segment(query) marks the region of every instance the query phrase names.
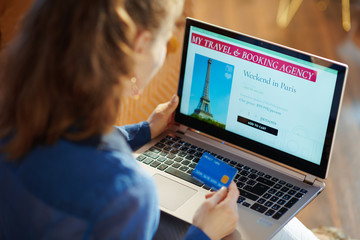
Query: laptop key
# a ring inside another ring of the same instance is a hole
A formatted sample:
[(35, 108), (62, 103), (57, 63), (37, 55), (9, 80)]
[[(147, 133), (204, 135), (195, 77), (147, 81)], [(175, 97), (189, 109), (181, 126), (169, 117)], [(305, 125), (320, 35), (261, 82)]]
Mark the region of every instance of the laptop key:
[(148, 150), (151, 151), (155, 153), (159, 153), (160, 151), (158, 148), (152, 147)]
[(301, 189), (300, 193), (306, 194), (308, 191), (304, 189)]
[(179, 149), (182, 145), (178, 143), (175, 143), (172, 147), (176, 149)]
[(186, 166), (190, 164), (190, 161), (189, 160), (185, 160), (180, 163)]
[(187, 153), (185, 152), (180, 152), (179, 151), (178, 156), (183, 157), (187, 156)]
[(268, 208), (261, 205), (257, 203), (256, 203), (252, 205), (251, 208), (252, 209), (258, 212), (263, 213), (268, 209)]
[(244, 187), (244, 183), (240, 182), (238, 182), (236, 183), (238, 188), (240, 188)]
[(155, 168), (159, 166), (161, 163), (157, 161), (155, 161), (151, 163), (150, 166), (155, 167)]
[(142, 161), (147, 157), (143, 155), (139, 155), (136, 159), (139, 161)]
[(223, 159), (224, 162), (229, 163), (231, 160), (228, 158)]
[(272, 196), (270, 199), (271, 201), (276, 202), (279, 198), (275, 196)]
[(173, 159), (175, 162), (182, 162), (183, 160), (183, 158), (179, 157), (177, 157)]
[(269, 187), (264, 185), (260, 183), (257, 183), (256, 185), (252, 187), (248, 186), (246, 187), (248, 188), (244, 189), (250, 192), (260, 196), (264, 194), (269, 188)]
[(243, 176), (242, 175), (239, 179), (239, 181), (246, 183), (244, 182), (248, 181), (248, 178)]
[(179, 153), (179, 150), (175, 149), (172, 149), (170, 152), (170, 153), (175, 154)]
[(274, 210), (270, 209), (265, 213), (266, 216), (270, 216), (274, 214), (276, 212)]
[(280, 208), (280, 205), (276, 204), (272, 206), (272, 209), (277, 210)]
[(147, 158), (141, 162), (145, 163), (143, 164), (150, 164), (153, 160), (154, 159), (148, 158)]
[(169, 165), (161, 164), (157, 169), (161, 170), (161, 171), (165, 170), (168, 166)]
[(256, 195), (244, 190), (241, 190), (240, 192), (240, 196), (242, 196), (251, 200), (256, 201), (258, 201), (256, 200), (260, 197), (256, 196)]
[(277, 197), (281, 197), (285, 194), (283, 192), (279, 191), (275, 194)]
[(202, 186), (203, 184), (200, 182), (196, 180), (189, 175), (176, 169), (172, 167), (170, 167), (166, 169), (165, 172), (180, 178), (184, 180), (194, 184), (198, 186)]
[(287, 194), (283, 196), (283, 199), (288, 200), (292, 197), (291, 196)]
[(274, 176), (271, 180), (275, 182), (277, 182), (279, 179), (275, 177)]
[(143, 154), (154, 159), (158, 158), (159, 157), (158, 154), (155, 153), (151, 151), (148, 151)]
[(256, 183), (257, 182), (251, 179), (248, 181), (247, 180), (247, 184), (251, 186), (255, 185)]
[(182, 166), (178, 169), (181, 171), (186, 172), (189, 168), (185, 166)]
[(159, 142), (155, 144), (156, 147), (161, 148), (165, 147), (165, 144), (164, 144), (160, 142)]
[(283, 208), (280, 209), (273, 217), (273, 218), (277, 220), (281, 218), (280, 217), (284, 215), (287, 211), (288, 209), (283, 207)]
[(187, 151), (189, 154), (195, 154), (197, 152), (193, 149), (189, 149), (191, 150)]
[(157, 160), (157, 161), (162, 162), (166, 161), (168, 159), (166, 157), (160, 156)]
[(165, 156), (169, 154), (168, 153), (167, 151), (161, 151), (160, 154), (161, 156)]
[(249, 171), (251, 168), (247, 166), (244, 166), (243, 169), (247, 171)]
[(172, 147), (168, 146), (167, 146), (163, 148), (164, 151), (168, 151), (172, 150)]
[(249, 174), (249, 172), (245, 170), (241, 171), (240, 174), (244, 176), (248, 176)]
[(290, 199), (286, 204), (285, 207), (290, 208), (300, 199), (294, 198)]
[(247, 199), (245, 198), (240, 196), (238, 199), (237, 203), (241, 203)]
[(193, 163), (190, 163), (189, 167), (194, 168), (195, 168), (197, 164), (192, 162)]
[(209, 187), (205, 185), (201, 187), (204, 188), (206, 190), (210, 190), (210, 187)]
[(269, 186), (273, 186), (275, 183), (273, 181), (266, 179), (262, 177), (258, 177), (257, 180), (257, 181)]
[(281, 181), (280, 179), (279, 184), (283, 185), (287, 183), (286, 182), (282, 180)]
[(252, 173), (252, 175), (251, 173), (248, 177), (252, 179), (256, 179), (257, 177), (257, 175)]
[(303, 194), (302, 193), (298, 193), (294, 196), (297, 198), (302, 198), (303, 196)]
[(169, 153), (167, 156), (167, 158), (171, 159), (175, 158), (176, 155), (172, 153)]
[(181, 164), (176, 162), (171, 166), (174, 168), (178, 168), (182, 165)]
[(175, 162), (171, 160), (167, 160), (166, 159), (165, 164), (170, 165), (174, 163)]

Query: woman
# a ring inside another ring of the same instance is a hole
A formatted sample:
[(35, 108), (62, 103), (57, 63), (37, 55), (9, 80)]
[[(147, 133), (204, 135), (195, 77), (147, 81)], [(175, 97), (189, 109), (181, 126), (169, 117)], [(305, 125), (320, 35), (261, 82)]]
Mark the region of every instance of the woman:
[[(183, 4), (182, 0), (96, 0), (92, 1), (48, 0), (36, 0), (26, 17), (18, 35), (3, 54), (0, 73), (0, 134), (1, 138), (0, 173), (0, 239), (152, 239), (159, 222), (158, 201), (153, 180), (139, 166), (133, 158), (131, 152), (160, 134), (166, 127), (178, 101), (176, 95), (167, 103), (158, 106), (147, 121), (134, 125), (114, 128), (122, 96), (137, 96), (162, 65), (166, 54), (166, 46), (176, 19), (180, 14)], [(210, 194), (196, 213), (186, 239), (219, 239), (231, 233), (234, 229), (238, 218), (236, 201), (239, 193), (233, 182), (229, 188)]]

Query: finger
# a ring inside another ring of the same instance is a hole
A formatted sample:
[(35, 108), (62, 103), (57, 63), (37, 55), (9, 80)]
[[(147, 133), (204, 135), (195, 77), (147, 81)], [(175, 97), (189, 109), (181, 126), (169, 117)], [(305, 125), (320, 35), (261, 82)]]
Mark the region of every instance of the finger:
[(239, 191), (237, 187), (237, 186), (233, 180), (230, 184), (228, 190), (229, 188), (228, 196), (227, 194), (226, 200), (233, 201), (237, 201), (239, 196)]
[(208, 201), (210, 201), (214, 206), (218, 204), (220, 202), (226, 197), (227, 193), (227, 189), (226, 187), (222, 187), (221, 189), (217, 191), (214, 195), (209, 198)]
[(205, 198), (207, 199), (213, 196), (216, 192), (213, 192), (206, 194)]

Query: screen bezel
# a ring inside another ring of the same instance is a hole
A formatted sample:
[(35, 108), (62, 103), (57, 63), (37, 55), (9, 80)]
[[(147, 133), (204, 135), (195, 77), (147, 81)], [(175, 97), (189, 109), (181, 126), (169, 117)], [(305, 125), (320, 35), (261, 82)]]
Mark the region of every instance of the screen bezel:
[[(348, 67), (344, 64), (339, 63), (289, 48), (267, 41), (257, 38), (200, 21), (191, 18), (187, 18), (184, 36), (183, 50), (181, 64), (179, 80), (178, 94), (180, 102), (175, 112), (175, 121), (188, 127), (210, 135), (235, 145), (241, 148), (273, 160), (299, 170), (313, 175), (323, 179), (326, 178), (331, 151), (334, 138), (335, 129), (344, 87), (346, 74)], [(325, 140), (320, 163), (319, 165), (310, 162), (306, 160), (252, 140), (238, 135), (223, 129), (218, 128), (210, 124), (181, 113), (180, 109), (185, 70), (185, 64), (187, 56), (190, 28), (192, 26), (197, 27), (209, 31), (251, 44), (258, 46), (306, 61), (324, 66), (338, 71), (334, 95), (327, 127)]]

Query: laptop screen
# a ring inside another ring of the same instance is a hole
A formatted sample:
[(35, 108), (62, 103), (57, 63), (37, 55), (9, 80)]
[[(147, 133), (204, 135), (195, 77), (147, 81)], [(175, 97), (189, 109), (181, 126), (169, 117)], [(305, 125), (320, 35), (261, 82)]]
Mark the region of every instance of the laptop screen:
[(187, 19), (182, 62), (179, 85), (179, 92), (180, 102), (176, 115), (176, 121), (195, 129), (236, 145), (240, 147), (320, 177), (325, 178), (342, 94), (347, 67), (341, 64), (245, 35), (191, 19)]

